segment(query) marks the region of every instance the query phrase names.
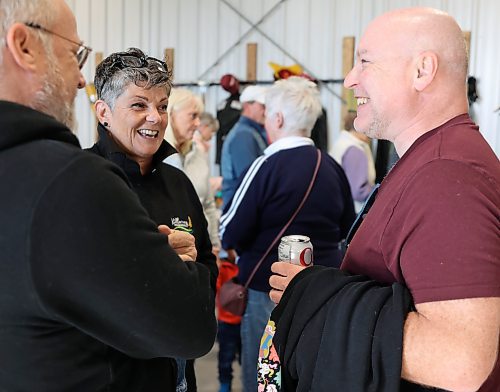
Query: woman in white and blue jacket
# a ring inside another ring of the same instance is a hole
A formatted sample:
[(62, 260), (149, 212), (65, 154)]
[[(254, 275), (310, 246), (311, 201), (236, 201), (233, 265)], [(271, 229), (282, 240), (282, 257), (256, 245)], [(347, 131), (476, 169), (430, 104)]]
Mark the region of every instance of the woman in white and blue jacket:
[[(220, 233), (223, 247), (227, 249), (233, 248), (238, 252), (239, 280), (245, 283), (256, 264), (299, 205), (309, 185), (317, 160), (317, 150), (309, 136), (312, 128), (321, 110), (319, 92), (315, 84), (303, 78), (293, 77), (275, 82), (266, 95), (266, 119), (265, 126), (271, 145), (264, 151), (264, 155), (256, 159), (243, 176), (234, 197), (221, 218)], [(340, 265), (342, 255), (338, 245), (346, 235), (355, 217), (352, 198), (348, 182), (342, 168), (327, 154), (322, 154), (321, 162), (315, 183), (307, 200), (284, 235), (298, 234), (310, 237), (314, 250), (314, 263), (332, 266)], [(274, 306), (268, 296), (270, 289), (268, 280), (271, 275), (270, 265), (277, 260), (278, 241), (249, 284), (249, 299), (241, 324), (243, 384), (245, 391), (256, 391), (258, 349), (263, 330)]]

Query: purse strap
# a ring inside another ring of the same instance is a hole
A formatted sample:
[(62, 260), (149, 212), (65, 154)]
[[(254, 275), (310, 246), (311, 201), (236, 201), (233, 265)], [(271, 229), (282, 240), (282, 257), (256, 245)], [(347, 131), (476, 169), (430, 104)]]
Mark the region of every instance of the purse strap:
[(302, 208), (311, 191), (317, 176), (321, 161), (321, 151), (317, 148), (317, 160), (316, 164), (311, 180), (302, 200), (297, 208), (293, 214), (272, 242), (264, 254), (254, 268), (248, 279), (244, 286), (247, 290), (250, 283), (258, 269), (277, 242), (282, 236), (291, 223)]

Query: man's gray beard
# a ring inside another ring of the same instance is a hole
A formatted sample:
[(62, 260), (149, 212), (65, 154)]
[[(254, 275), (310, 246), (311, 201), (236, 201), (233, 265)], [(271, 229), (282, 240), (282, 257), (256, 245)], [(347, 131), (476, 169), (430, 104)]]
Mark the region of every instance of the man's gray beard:
[(33, 108), (51, 116), (65, 125), (70, 129), (73, 130), (74, 126), (74, 97), (68, 103), (68, 98), (64, 96), (64, 80), (57, 64), (57, 59), (51, 55), (47, 55), (48, 65), (49, 63), (47, 73), (43, 81), (41, 89), (35, 93), (33, 104)]
[(383, 137), (384, 132), (387, 128), (389, 123), (385, 120), (377, 116), (375, 116), (375, 117), (371, 124), (370, 124), (368, 132), (364, 133), (369, 137), (375, 139), (385, 139), (385, 137)]

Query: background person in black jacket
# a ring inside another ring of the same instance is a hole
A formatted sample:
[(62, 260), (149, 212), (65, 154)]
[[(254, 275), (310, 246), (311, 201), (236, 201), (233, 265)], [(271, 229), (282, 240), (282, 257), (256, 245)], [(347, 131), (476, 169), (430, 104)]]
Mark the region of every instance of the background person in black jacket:
[(219, 103), (216, 115), (220, 125), (216, 138), (216, 155), (215, 162), (219, 165), (221, 162), (222, 146), (227, 135), (239, 119), (242, 109), (242, 105), (240, 101), (240, 91), (239, 93), (240, 85), (239, 80), (234, 75), (226, 74), (221, 77), (220, 82), (221, 87), (231, 94), (225, 99)]
[(86, 84), (81, 72), (90, 49), (83, 45), (77, 34), (75, 18), (64, 0), (1, 0), (0, 5), (0, 173), (0, 250), (0, 391), (175, 391), (175, 380), (169, 372), (173, 357), (195, 358), (209, 351), (215, 339), (214, 288), (216, 274), (211, 272), (211, 262), (183, 262), (173, 250), (130, 188), (129, 181), (119, 167), (93, 154), (81, 151), (78, 140), (64, 124), (71, 125), (72, 106), (77, 90)]
[[(141, 202), (152, 219), (168, 231), (168, 226), (175, 231), (169, 235), (169, 242), (178, 241), (180, 236), (187, 233), (195, 237), (196, 251), (192, 260), (207, 266), (215, 277), (217, 269), (207, 229), (207, 224), (201, 204), (194, 188), (185, 174), (181, 170), (162, 162), (166, 157), (177, 152), (174, 147), (164, 140), (165, 131), (168, 122), (167, 105), (171, 89), (170, 76), (166, 65), (163, 61), (146, 56), (140, 49), (132, 48), (124, 52), (113, 53), (101, 62), (96, 69), (95, 83), (98, 99), (95, 104), (98, 121), (99, 141), (89, 150), (113, 162), (122, 168), (128, 177)], [(185, 359), (177, 359), (177, 392), (196, 390), (193, 361), (188, 361), (187, 367)], [(183, 372), (186, 366), (186, 378)], [(180, 252), (185, 253), (181, 247)]]

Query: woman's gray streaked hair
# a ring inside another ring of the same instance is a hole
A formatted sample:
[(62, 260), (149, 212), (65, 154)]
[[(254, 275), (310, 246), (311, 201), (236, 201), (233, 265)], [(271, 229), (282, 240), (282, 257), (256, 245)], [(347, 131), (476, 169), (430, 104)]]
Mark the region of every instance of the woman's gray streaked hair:
[[(17, 22), (26, 23), (36, 23), (46, 28), (51, 29), (59, 11), (54, 6), (53, 0), (0, 0), (0, 41), (1, 47), (6, 46), (6, 35), (11, 25)], [(40, 30), (32, 29), (34, 33), (38, 35), (46, 50), (51, 52), (52, 50), (50, 35)], [(3, 63), (2, 52), (0, 49), (0, 63)]]
[(282, 113), (284, 121), (283, 130), (290, 135), (296, 135), (309, 137), (312, 129), (317, 119), (322, 111), (322, 107), (320, 99), (320, 94), (316, 84), (311, 81), (301, 77), (290, 77), (290, 78), (276, 81), (266, 92), (266, 116), (270, 116), (278, 112)]
[(122, 69), (115, 69), (116, 59), (118, 56), (130, 54), (140, 57), (148, 57), (140, 49), (134, 48), (130, 48), (123, 52), (113, 53), (106, 58), (97, 66), (94, 81), (98, 98), (105, 102), (113, 109), (116, 100), (125, 90), (131, 83), (146, 89), (154, 87), (165, 87), (169, 95), (172, 86), (171, 79), (171, 73), (168, 69), (166, 73), (159, 69), (157, 64), (153, 62), (148, 62), (148, 66), (139, 68), (133, 67), (126, 67)]

